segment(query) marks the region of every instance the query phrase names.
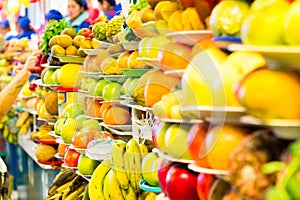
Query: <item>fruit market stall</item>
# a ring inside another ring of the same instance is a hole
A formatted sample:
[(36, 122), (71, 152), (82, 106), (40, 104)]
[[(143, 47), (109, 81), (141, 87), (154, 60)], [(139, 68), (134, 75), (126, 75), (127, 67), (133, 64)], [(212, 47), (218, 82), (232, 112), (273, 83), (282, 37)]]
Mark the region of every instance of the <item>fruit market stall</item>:
[[(23, 128), (24, 134), (19, 136), (19, 144), (26, 149), (26, 144), (34, 146), (33, 152), (26, 151), (41, 167), (61, 169), (48, 188), (45, 199), (168, 199), (172, 200), (183, 199), (298, 199), (299, 143), (299, 127), (300, 109), (297, 95), (300, 91), (299, 64), (299, 30), (295, 25), (298, 14), (295, 10), (300, 7), (299, 1), (289, 2), (285, 0), (251, 1), (228, 0), (213, 4), (209, 1), (153, 1), (147, 0), (131, 5), (128, 13), (124, 13), (109, 20), (104, 17), (97, 18), (90, 27), (82, 29), (77, 33), (63, 21), (49, 23), (43, 39), (41, 60), (33, 70), (41, 74), (25, 86), (19, 106), (23, 109), (16, 124), (34, 124), (33, 130)], [(57, 32), (51, 32), (54, 26)]]

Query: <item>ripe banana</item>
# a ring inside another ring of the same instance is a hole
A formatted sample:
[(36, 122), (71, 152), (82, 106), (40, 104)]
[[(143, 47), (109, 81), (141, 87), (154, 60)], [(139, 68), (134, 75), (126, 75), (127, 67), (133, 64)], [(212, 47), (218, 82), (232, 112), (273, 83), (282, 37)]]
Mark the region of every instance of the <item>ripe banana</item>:
[(62, 170), (58, 173), (54, 179), (52, 184), (48, 191), (48, 193), (49, 195), (56, 191), (58, 188), (66, 183), (70, 182), (76, 175), (76, 173), (70, 169), (65, 169), (63, 170)]
[(106, 183), (108, 187), (108, 193), (111, 200), (124, 200), (124, 199), (121, 188), (119, 185), (118, 181), (114, 172), (114, 170), (110, 170), (106, 176), (107, 176), (107, 183)]
[(118, 141), (114, 143), (112, 147), (112, 157), (113, 169), (117, 179), (119, 183), (121, 188), (126, 189), (128, 188), (129, 182), (125, 169), (124, 164), (123, 155), (126, 151), (126, 143), (122, 141)]
[(190, 25), (191, 23), (192, 29), (190, 30), (203, 30), (205, 29), (205, 25), (202, 23), (201, 18), (198, 13), (196, 9), (197, 8), (191, 7), (188, 8), (183, 11), (183, 16), (185, 13), (188, 17)]
[[(87, 183), (87, 181), (81, 176), (77, 175), (71, 182), (69, 186), (69, 187), (66, 188), (63, 193), (63, 199), (73, 199), (69, 197), (71, 194), (71, 197), (77, 197), (80, 193), (84, 191), (84, 188)], [(77, 193), (77, 195), (76, 196), (72, 193)], [(82, 187), (83, 185), (83, 189)]]
[[(104, 178), (103, 185), (102, 190), (103, 188), (102, 195), (103, 193), (103, 197), (98, 200), (109, 200), (111, 199), (109, 193), (109, 180), (108, 182), (109, 177), (106, 175)], [(107, 174), (111, 171), (113, 170), (111, 168)]]
[(83, 193), (87, 184), (87, 182), (82, 182), (84, 183), (79, 184), (79, 186), (76, 190), (71, 192), (68, 196), (67, 195), (65, 198), (63, 194), (63, 199), (66, 200), (76, 200), (79, 196), (83, 195)]
[(104, 199), (103, 188), (104, 184), (104, 180), (107, 174), (111, 168), (111, 158), (107, 158), (99, 164), (93, 173), (92, 177), (89, 183), (89, 196), (90, 200), (102, 200)]
[(125, 200), (135, 200), (137, 199), (137, 195), (131, 185), (129, 185), (128, 189), (124, 190), (126, 189), (122, 189), (122, 193), (124, 197)]
[(149, 192), (148, 191), (144, 191), (139, 195), (138, 200), (145, 200), (145, 199), (147, 196)]
[(137, 194), (141, 193), (140, 192), (139, 182), (142, 180), (141, 165), (142, 160), (141, 159), (141, 155), (139, 145), (134, 139), (130, 139), (127, 144), (126, 147), (127, 158), (128, 160), (128, 164), (130, 172), (130, 183)]
[(147, 146), (144, 144), (139, 144), (140, 153), (141, 153), (142, 159), (143, 161), (143, 159), (149, 152)]
[(183, 23), (183, 29), (181, 30), (193, 30), (193, 28), (191, 24), (191, 21), (195, 19), (191, 19), (189, 18), (190, 16), (188, 15), (188, 11), (187, 13), (186, 10), (182, 12), (181, 21), (182, 25)]
[(16, 127), (21, 127), (29, 116), (30, 116), (28, 112), (21, 112), (18, 117), (18, 119), (16, 123)]
[(184, 26), (185, 22), (184, 23), (181, 21), (182, 17), (182, 11), (180, 10), (176, 10), (178, 11), (173, 12), (170, 17), (168, 23), (168, 28), (172, 30), (179, 31), (180, 31), (184, 30)]

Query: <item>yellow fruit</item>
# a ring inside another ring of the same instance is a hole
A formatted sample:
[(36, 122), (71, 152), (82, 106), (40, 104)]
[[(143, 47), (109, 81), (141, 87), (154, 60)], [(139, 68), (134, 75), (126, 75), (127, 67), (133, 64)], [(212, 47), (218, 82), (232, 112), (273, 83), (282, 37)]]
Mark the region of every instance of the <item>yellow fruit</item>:
[(67, 47), (72, 45), (73, 44), (73, 40), (72, 37), (71, 37), (68, 35), (60, 35), (58, 39), (57, 44), (64, 48), (68, 48)]
[(177, 2), (165, 1), (160, 1), (156, 6), (154, 10), (155, 15), (155, 19), (158, 20), (162, 19), (168, 21), (169, 18), (171, 14), (175, 11), (179, 9), (179, 6)]
[(49, 41), (49, 44), (50, 48), (56, 44), (58, 43), (59, 35), (57, 35), (53, 36)]
[(75, 55), (73, 56), (77, 55), (77, 48), (74, 46), (70, 46), (68, 47), (67, 47), (66, 51), (66, 55)]
[(59, 45), (56, 44), (52, 46), (51, 49), (51, 53), (54, 55), (65, 55), (65, 49)]
[(61, 69), (57, 75), (57, 77), (59, 84), (63, 87), (68, 88), (72, 88), (79, 87), (79, 83), (81, 79), (82, 78), (78, 72), (82, 67), (82, 65), (76, 64), (66, 64), (59, 69)]
[(78, 35), (74, 37), (73, 41), (74, 47), (75, 45), (78, 49), (80, 47), (81, 43), (81, 41), (85, 39), (85, 37), (81, 35)]

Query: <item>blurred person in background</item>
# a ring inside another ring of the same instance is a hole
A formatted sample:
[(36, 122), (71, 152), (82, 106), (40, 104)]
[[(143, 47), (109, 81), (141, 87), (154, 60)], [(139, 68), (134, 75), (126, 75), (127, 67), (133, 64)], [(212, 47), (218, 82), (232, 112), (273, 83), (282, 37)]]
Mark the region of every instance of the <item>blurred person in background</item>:
[(98, 0), (99, 4), (101, 9), (108, 18), (109, 20), (115, 16), (116, 15), (120, 14), (121, 9), (121, 5), (119, 4), (116, 5), (116, 4), (115, 0)]
[(30, 23), (30, 19), (28, 17), (24, 16), (19, 16), (17, 20), (16, 26), (16, 30), (18, 33), (19, 34), (15, 37), (13, 38), (19, 39), (26, 38), (31, 39), (32, 35), (36, 35), (36, 33), (33, 29), (33, 28)]
[(100, 12), (99, 11), (98, 9), (94, 8), (89, 8), (87, 11), (89, 15), (90, 20), (93, 21), (98, 17)]
[(10, 27), (10, 24), (8, 20), (3, 20), (5, 21), (1, 21), (0, 24), (0, 34), (4, 36), (4, 40), (7, 41), (8, 41), (17, 35), (17, 32), (16, 31), (12, 31)]
[(48, 25), (50, 20), (54, 20), (58, 21), (62, 19), (63, 19), (63, 17), (61, 13), (57, 10), (53, 9), (49, 10), (47, 14), (45, 16), (45, 22), (46, 26)]
[(87, 12), (87, 8), (88, 9), (86, 0), (69, 0), (68, 3), (68, 17), (66, 18), (69, 23), (71, 27), (76, 28), (76, 32), (77, 32), (82, 28), (88, 28), (90, 25), (89, 13)]

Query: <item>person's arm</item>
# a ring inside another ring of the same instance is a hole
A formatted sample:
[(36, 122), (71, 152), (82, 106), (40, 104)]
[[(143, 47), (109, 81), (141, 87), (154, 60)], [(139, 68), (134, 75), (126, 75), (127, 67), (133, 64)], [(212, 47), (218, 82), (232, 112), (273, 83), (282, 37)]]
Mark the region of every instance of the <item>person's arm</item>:
[(26, 62), (24, 66), (8, 85), (0, 92), (0, 119), (5, 116), (10, 109), (13, 103), (17, 97), (22, 88), (30, 76), (30, 72), (28, 71), (28, 67), (33, 66), (35, 65), (35, 61), (38, 53), (37, 52), (32, 54), (28, 57)]

